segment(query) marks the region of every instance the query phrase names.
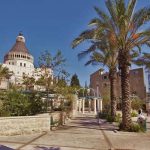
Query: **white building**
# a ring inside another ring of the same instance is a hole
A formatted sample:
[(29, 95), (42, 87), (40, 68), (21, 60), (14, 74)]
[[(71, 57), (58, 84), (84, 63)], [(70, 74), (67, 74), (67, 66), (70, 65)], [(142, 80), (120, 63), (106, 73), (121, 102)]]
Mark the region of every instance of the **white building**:
[[(9, 52), (4, 56), (4, 60), (3, 67), (7, 67), (9, 70), (13, 72), (13, 74), (10, 79), (10, 83), (11, 82), (15, 84), (20, 84), (22, 83), (23, 75), (26, 75), (30, 77), (34, 77), (37, 81), (43, 74), (44, 73), (41, 68), (34, 68), (34, 57), (30, 54), (28, 49), (27, 48), (25, 44), (25, 39), (23, 35), (24, 34), (19, 33), (19, 34), (16, 39), (16, 42)], [(51, 69), (50, 70), (49, 68), (49, 73), (52, 77), (53, 73)]]

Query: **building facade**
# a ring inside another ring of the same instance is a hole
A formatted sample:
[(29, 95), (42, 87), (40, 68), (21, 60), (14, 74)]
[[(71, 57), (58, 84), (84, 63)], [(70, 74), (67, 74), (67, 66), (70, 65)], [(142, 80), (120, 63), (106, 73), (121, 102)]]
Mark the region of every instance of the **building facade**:
[[(37, 81), (44, 73), (42, 69), (43, 68), (35, 68), (34, 65), (34, 58), (30, 53), (26, 46), (25, 42), (25, 38), (24, 38), (23, 34), (19, 33), (19, 34), (16, 39), (16, 41), (14, 45), (10, 50), (4, 57), (4, 63), (2, 65), (3, 67), (7, 67), (12, 73), (12, 74), (9, 80), (10, 82), (15, 84), (17, 85), (22, 84), (23, 80), (23, 76), (25, 75), (29, 77), (34, 77)], [(53, 76), (53, 71), (50, 69), (48, 69), (48, 71), (49, 75)]]
[[(131, 95), (135, 95), (139, 97), (141, 99), (145, 101), (146, 95), (146, 89), (144, 81), (144, 73), (143, 68), (140, 68), (136, 69), (130, 70), (130, 93)], [(94, 89), (95, 92), (99, 95), (103, 97), (103, 96), (107, 94), (108, 95), (110, 90), (109, 73), (104, 73), (97, 71), (96, 72), (90, 75), (90, 87)], [(120, 75), (121, 74), (117, 73), (117, 97), (121, 97), (121, 84)]]

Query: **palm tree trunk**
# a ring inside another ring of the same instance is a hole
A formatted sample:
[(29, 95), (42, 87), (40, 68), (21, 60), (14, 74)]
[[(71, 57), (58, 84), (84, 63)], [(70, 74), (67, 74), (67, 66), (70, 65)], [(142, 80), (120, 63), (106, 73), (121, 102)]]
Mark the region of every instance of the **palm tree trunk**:
[(122, 125), (123, 130), (127, 130), (128, 131), (130, 129), (132, 121), (131, 118), (131, 106), (130, 95), (130, 91), (129, 74), (129, 53), (127, 52), (119, 56), (119, 67), (120, 65), (119, 69), (121, 70), (121, 85), (122, 101), (122, 119), (123, 127)]
[(117, 100), (116, 85), (116, 79), (117, 71), (115, 67), (114, 69), (110, 70), (109, 74), (110, 84), (110, 91), (111, 105), (111, 115), (113, 118), (114, 119), (115, 119), (116, 113)]

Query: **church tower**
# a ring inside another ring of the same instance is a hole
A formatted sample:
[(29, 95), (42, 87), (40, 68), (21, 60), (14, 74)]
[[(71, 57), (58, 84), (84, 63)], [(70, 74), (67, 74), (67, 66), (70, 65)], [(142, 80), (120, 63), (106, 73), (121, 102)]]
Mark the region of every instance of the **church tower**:
[(11, 79), (16, 81), (14, 82), (19, 84), (19, 82), (21, 83), (22, 78), (24, 74), (30, 76), (32, 76), (34, 72), (34, 66), (33, 64), (34, 60), (33, 56), (29, 53), (29, 51), (26, 46), (25, 43), (25, 39), (22, 33), (19, 33), (19, 34), (16, 39), (16, 43), (14, 45), (10, 50), (4, 57), (4, 62), (3, 66), (8, 67), (6, 68), (10, 68), (8, 69), (13, 72), (13, 75), (15, 79)]

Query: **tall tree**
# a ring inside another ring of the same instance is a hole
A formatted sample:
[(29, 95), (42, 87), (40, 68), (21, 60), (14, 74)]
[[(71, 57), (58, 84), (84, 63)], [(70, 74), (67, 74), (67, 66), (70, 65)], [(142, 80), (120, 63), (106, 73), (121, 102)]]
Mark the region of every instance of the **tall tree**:
[[(78, 54), (78, 57), (81, 58), (86, 57), (84, 56), (90, 54), (90, 58), (89, 59), (85, 65), (90, 65), (88, 64), (97, 65), (103, 65), (107, 66), (109, 70), (110, 88), (111, 107), (111, 114), (113, 118), (115, 118), (116, 112), (117, 98), (116, 87), (117, 69), (117, 60), (118, 54), (115, 46), (113, 40), (112, 41), (108, 32), (106, 35), (100, 38), (97, 36), (96, 38), (94, 37), (91, 38), (91, 43), (90, 47), (86, 50)], [(74, 40), (73, 45), (75, 46), (78, 42), (78, 38)], [(97, 30), (99, 30), (99, 27), (95, 28), (94, 32)], [(84, 41), (85, 40), (87, 39), (83, 37)], [(80, 38), (81, 34), (79, 37)]]
[(25, 85), (26, 90), (29, 90), (34, 89), (35, 80), (34, 77), (30, 77), (24, 74), (23, 77), (23, 85)]
[[(41, 79), (45, 79), (43, 81), (45, 80), (45, 83), (44, 81), (47, 90), (49, 89), (52, 84), (53, 76), (55, 77), (53, 78), (59, 78), (59, 76), (63, 76), (66, 72), (65, 72), (63, 67), (64, 67), (66, 60), (62, 55), (61, 51), (59, 49), (56, 54), (54, 55), (56, 56), (52, 56), (50, 52), (46, 51), (43, 52), (39, 58), (39, 66), (44, 70), (44, 74), (41, 78)], [(53, 74), (51, 76), (50, 73), (50, 68)]]
[(80, 87), (80, 84), (77, 74), (74, 74), (71, 79), (70, 86), (73, 87)]
[(8, 79), (12, 76), (13, 72), (9, 71), (10, 70), (6, 67), (2, 67), (4, 66), (0, 65), (0, 84), (3, 78)]
[[(68, 75), (64, 69), (65, 64), (66, 60), (63, 56), (60, 50), (58, 50), (56, 54), (53, 57), (50, 52), (46, 51), (43, 52), (39, 58), (39, 66), (43, 69), (44, 73), (44, 75), (42, 75), (41, 79), (36, 83), (44, 84), (45, 88), (46, 86), (47, 96), (47, 108), (48, 106), (48, 97), (49, 91), (53, 89), (54, 88), (54, 80), (52, 79), (56, 79), (55, 81), (57, 80), (56, 84), (55, 85), (56, 87), (60, 76), (62, 77), (64, 76), (66, 77)], [(51, 102), (51, 108), (53, 107), (52, 100)], [(50, 73), (50, 69), (51, 70), (53, 74)]]
[[(99, 30), (95, 30), (95, 28), (92, 28), (92, 29), (82, 33), (80, 37), (77, 40), (77, 44), (81, 43), (86, 38), (87, 40), (94, 36), (95, 38), (98, 36), (102, 37), (104, 32), (111, 32), (110, 36), (113, 39), (118, 51), (119, 55), (118, 54), (119, 69), (121, 73), (121, 78), (122, 100), (122, 109), (123, 117), (122, 115), (123, 128), (124, 130), (128, 130), (130, 129), (132, 124), (130, 112), (131, 110), (130, 93), (129, 74), (129, 70), (131, 63), (132, 59), (131, 54), (132, 51), (141, 51), (141, 47), (144, 45), (150, 46), (150, 30), (149, 28), (147, 29), (143, 27), (144, 25), (150, 21), (150, 7), (145, 7), (135, 12), (135, 7), (137, 0), (129, 0), (127, 4), (126, 4), (124, 0), (106, 0), (105, 2), (107, 10), (108, 10), (109, 14), (103, 11), (103, 10), (96, 7), (95, 8), (99, 16), (98, 20), (97, 18), (93, 19), (91, 23), (92, 23), (100, 27)], [(85, 37), (84, 39), (82, 38)], [(74, 44), (73, 47), (75, 46)]]
[[(141, 51), (141, 46), (146, 45), (150, 46), (149, 45), (150, 41), (150, 30), (149, 28), (144, 30), (143, 24), (144, 25), (148, 22), (150, 21), (150, 9), (149, 7), (145, 7), (141, 9), (140, 8), (137, 12), (133, 11), (135, 10), (136, 0), (128, 0), (130, 1), (126, 5), (124, 0), (118, 0), (114, 1), (108, 0), (106, 2), (106, 6), (110, 14), (110, 27), (106, 29), (110, 29), (114, 36), (119, 53), (119, 60), (118, 58), (119, 64), (119, 68), (121, 73), (121, 77), (122, 97), (122, 105), (123, 119), (122, 117), (123, 123), (123, 129), (125, 130), (129, 130), (131, 126), (131, 114), (130, 116), (131, 108), (130, 94), (129, 73), (129, 69), (131, 64), (132, 58), (130, 54), (132, 50), (136, 50), (136, 48)], [(143, 27), (143, 30), (139, 30), (142, 29)]]

